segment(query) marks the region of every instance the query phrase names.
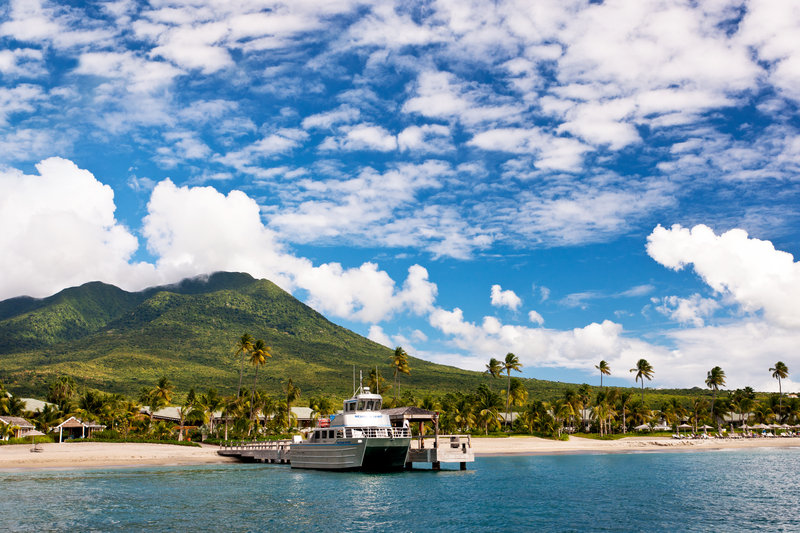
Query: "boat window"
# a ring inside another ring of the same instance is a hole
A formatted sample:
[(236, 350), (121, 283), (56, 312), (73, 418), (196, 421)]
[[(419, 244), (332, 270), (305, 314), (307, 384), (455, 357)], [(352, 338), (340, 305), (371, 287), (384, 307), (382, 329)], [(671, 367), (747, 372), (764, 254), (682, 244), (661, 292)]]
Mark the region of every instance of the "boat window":
[(382, 401), (380, 400), (375, 400), (374, 404), (374, 408), (376, 411), (381, 409), (381, 405)]
[(365, 403), (363, 400), (359, 400), (357, 410), (364, 410), (365, 408)]
[(340, 430), (338, 430), (337, 433), (337, 437), (339, 438), (343, 438), (343, 432)]

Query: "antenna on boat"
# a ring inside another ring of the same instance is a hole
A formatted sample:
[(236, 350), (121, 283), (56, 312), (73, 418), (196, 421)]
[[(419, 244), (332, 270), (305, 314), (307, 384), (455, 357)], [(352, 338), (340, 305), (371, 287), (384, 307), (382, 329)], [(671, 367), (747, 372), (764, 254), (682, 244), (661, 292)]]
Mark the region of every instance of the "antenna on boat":
[(379, 379), (378, 368), (376, 364), (376, 381), (375, 385), (376, 390), (375, 393), (378, 394), (379, 394)]
[(353, 365), (353, 396), (355, 396), (356, 392), (356, 387), (355, 382), (356, 384), (355, 377), (355, 365)]
[(359, 390), (362, 390), (363, 388), (363, 373), (360, 369), (359, 371)]

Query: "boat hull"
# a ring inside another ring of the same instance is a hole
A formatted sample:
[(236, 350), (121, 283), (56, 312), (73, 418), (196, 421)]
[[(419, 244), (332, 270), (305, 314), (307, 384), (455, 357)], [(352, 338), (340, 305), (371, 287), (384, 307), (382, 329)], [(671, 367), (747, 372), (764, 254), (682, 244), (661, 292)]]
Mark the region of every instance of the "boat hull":
[(401, 470), (405, 465), (410, 443), (410, 438), (357, 438), (340, 440), (333, 443), (303, 443), (293, 444), (290, 453), (290, 463), (292, 468), (344, 471), (392, 471)]

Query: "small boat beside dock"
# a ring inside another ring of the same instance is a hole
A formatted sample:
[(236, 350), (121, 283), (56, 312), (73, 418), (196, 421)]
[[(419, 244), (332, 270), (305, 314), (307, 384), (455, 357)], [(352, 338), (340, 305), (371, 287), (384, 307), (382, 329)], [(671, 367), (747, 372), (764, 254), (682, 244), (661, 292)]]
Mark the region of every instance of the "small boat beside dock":
[[(458, 463), (462, 471), (468, 462), (474, 462), (470, 435), (438, 435), (438, 413), (414, 407), (405, 407), (381, 410), (382, 398), (361, 387), (352, 398), (345, 401), (343, 411), (332, 418), (329, 423), (316, 427), (305, 440), (298, 436), (291, 440), (227, 443), (220, 448), (218, 454), (249, 462), (288, 464), (295, 468), (347, 471), (358, 470), (381, 471), (411, 470), (415, 464), (426, 463), (438, 471), (443, 463)], [(434, 435), (423, 436), (425, 422), (433, 425)], [(412, 438), (410, 426), (419, 423), (420, 435)]]

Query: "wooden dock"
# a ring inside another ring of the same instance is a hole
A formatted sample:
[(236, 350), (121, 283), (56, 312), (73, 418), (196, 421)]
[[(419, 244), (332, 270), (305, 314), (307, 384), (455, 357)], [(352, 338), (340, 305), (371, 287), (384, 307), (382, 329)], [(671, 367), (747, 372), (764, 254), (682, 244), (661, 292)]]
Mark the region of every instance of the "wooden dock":
[(253, 441), (227, 442), (221, 446), (217, 453), (222, 456), (235, 457), (245, 462), (254, 462), (284, 464), (290, 464), (290, 456), (292, 440), (278, 440), (276, 441)]
[(440, 470), (442, 463), (459, 463), (460, 470), (466, 470), (466, 463), (474, 461), (474, 455), (472, 451), (470, 435), (434, 435), (425, 437), (417, 437), (412, 439), (406, 463), (407, 470), (413, 468), (413, 463), (431, 463), (433, 470)]

